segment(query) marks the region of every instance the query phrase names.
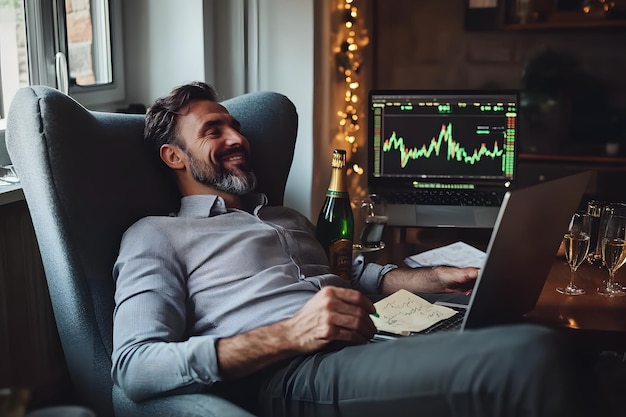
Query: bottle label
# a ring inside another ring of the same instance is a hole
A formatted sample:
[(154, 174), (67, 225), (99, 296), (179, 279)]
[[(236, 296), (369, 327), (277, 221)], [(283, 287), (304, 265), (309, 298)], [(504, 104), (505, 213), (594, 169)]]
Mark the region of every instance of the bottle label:
[(352, 254), (353, 246), (352, 241), (345, 239), (341, 239), (331, 243), (329, 250), (329, 259), (331, 272), (348, 281), (351, 281), (352, 261)]

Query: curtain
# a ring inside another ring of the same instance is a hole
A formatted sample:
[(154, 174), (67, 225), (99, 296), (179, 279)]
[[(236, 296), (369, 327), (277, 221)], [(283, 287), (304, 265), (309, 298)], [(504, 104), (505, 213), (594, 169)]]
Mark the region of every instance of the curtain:
[(231, 98), (242, 94), (259, 90), (259, 0), (237, 0), (223, 1), (215, 0), (210, 7), (212, 27), (207, 38), (213, 45), (213, 52), (212, 57), (219, 61), (219, 65), (206, 65), (213, 69), (213, 74), (206, 79), (218, 88), (221, 99)]

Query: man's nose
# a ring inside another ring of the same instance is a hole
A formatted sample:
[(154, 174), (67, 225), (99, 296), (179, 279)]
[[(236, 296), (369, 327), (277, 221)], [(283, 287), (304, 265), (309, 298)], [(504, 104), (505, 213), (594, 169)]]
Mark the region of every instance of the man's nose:
[(241, 133), (241, 132), (234, 128), (228, 128), (224, 136), (226, 140), (227, 144), (231, 145), (234, 144), (240, 144), (245, 143), (246, 139)]

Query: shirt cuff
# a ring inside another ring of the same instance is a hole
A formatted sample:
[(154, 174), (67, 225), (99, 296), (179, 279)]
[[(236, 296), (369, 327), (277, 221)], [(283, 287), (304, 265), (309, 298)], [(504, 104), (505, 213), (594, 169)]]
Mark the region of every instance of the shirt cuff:
[(383, 278), (386, 273), (394, 269), (398, 268), (398, 266), (393, 264), (381, 265), (373, 263), (367, 263), (366, 265), (363, 255), (358, 255), (353, 262), (353, 269), (352, 273), (353, 281), (353, 286), (366, 294), (377, 294), (379, 293), (378, 289)]

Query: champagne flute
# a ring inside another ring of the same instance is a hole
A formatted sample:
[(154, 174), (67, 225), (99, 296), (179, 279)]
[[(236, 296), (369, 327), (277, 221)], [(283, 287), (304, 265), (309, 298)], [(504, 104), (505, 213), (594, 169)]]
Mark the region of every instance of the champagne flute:
[(598, 220), (597, 236), (594, 240), (592, 236), (592, 245), (595, 239), (595, 248), (592, 246), (590, 250), (593, 254), (594, 259), (598, 261), (599, 267), (603, 267), (604, 263), (602, 259), (602, 240), (606, 227), (607, 218), (611, 214), (618, 214), (626, 217), (626, 204), (613, 202), (609, 203), (600, 203), (598, 209), (600, 213), (599, 222)]
[[(605, 266), (602, 257), (602, 240), (606, 226), (606, 220), (610, 214), (617, 215), (626, 217), (626, 203), (616, 203), (614, 202), (603, 205), (601, 209), (601, 214), (599, 224), (597, 243), (597, 247), (595, 251), (595, 257), (599, 259), (601, 267)], [(614, 282), (614, 285), (618, 286), (621, 290), (626, 291), (626, 287), (618, 282)]]
[(615, 273), (626, 261), (626, 216), (622, 213), (615, 211), (608, 211), (606, 217), (606, 222), (604, 227), (601, 245), (602, 245), (602, 259), (608, 270), (609, 276), (607, 280), (603, 282), (603, 287), (598, 288), (598, 294), (608, 297), (624, 296), (626, 293), (619, 284), (615, 283)]
[(590, 247), (587, 256), (587, 261), (593, 265), (602, 266), (601, 245), (599, 241), (602, 219), (601, 217), (603, 209), (607, 204), (596, 200), (590, 200), (587, 205), (587, 213), (590, 217)]
[(587, 213), (577, 212), (573, 214), (568, 230), (563, 239), (567, 263), (569, 264), (571, 273), (569, 283), (564, 287), (560, 287), (555, 290), (559, 293), (572, 296), (585, 294), (585, 290), (575, 285), (574, 280), (576, 272), (581, 263), (586, 259), (590, 244), (590, 217)]

